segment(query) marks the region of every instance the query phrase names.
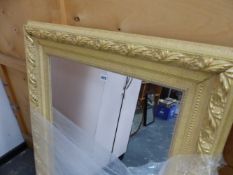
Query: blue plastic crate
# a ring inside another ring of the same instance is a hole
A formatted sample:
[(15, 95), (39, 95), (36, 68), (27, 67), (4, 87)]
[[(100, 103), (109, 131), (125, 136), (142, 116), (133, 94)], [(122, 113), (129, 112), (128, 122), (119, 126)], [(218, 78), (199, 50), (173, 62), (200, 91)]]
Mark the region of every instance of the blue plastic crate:
[(157, 106), (156, 107), (155, 111), (155, 116), (161, 119), (167, 120), (168, 119), (174, 118), (176, 116), (176, 112), (177, 104), (175, 101), (171, 101), (170, 99), (166, 99), (164, 100), (160, 100)]

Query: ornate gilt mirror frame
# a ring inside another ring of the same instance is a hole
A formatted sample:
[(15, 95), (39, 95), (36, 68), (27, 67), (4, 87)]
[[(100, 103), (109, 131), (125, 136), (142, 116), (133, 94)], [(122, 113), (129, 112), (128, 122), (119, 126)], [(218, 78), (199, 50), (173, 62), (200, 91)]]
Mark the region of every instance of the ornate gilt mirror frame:
[[(232, 86), (233, 72), (233, 49), (231, 48), (175, 40), (109, 31), (59, 25), (35, 22), (29, 22), (25, 27), (25, 42), (27, 61), (27, 68), (31, 110), (37, 108), (49, 121), (52, 121), (52, 115), (50, 75), (50, 56), (53, 55), (111, 71), (116, 72), (145, 80), (159, 84), (173, 87), (182, 90), (184, 94), (180, 115), (177, 121), (170, 151), (170, 156), (181, 154), (221, 154), (233, 121), (233, 90)], [(35, 153), (37, 172), (39, 174), (50, 174), (41, 168), (40, 156), (45, 156), (46, 152), (39, 156), (38, 148), (35, 145)], [(41, 130), (39, 134), (46, 135), (46, 130)], [(38, 123), (32, 123), (32, 128)], [(36, 137), (34, 137), (34, 143), (36, 143)]]

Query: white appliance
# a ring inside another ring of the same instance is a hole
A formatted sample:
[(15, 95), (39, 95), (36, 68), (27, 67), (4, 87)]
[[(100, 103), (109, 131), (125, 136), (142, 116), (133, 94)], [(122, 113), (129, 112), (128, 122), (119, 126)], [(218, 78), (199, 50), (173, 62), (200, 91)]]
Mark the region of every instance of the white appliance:
[[(133, 79), (125, 92), (124, 88), (126, 84), (126, 76), (96, 68), (75, 62), (56, 57), (52, 57), (51, 66), (52, 92), (53, 106), (87, 132), (94, 137), (96, 141), (110, 151), (113, 151), (116, 156), (119, 156), (125, 153), (127, 148), (132, 123), (141, 84), (141, 80)], [(124, 91), (124, 100), (122, 100)]]
[(5, 91), (3, 85), (2, 81), (0, 79), (0, 157), (1, 157), (16, 147), (24, 142), (24, 140), (21, 133), (17, 122), (14, 114), (11, 107)]

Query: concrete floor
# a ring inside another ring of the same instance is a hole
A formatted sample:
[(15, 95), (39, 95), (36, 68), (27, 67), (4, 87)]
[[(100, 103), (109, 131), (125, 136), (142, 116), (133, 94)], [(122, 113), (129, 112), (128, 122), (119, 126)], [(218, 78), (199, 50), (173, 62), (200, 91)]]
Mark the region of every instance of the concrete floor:
[(34, 160), (33, 151), (29, 149), (26, 149), (26, 150), (22, 152), (18, 155), (6, 163), (4, 165), (0, 166), (0, 175), (36, 175), (35, 170)]
[[(138, 133), (131, 137), (128, 146), (127, 151), (122, 161), (125, 165), (129, 167), (133, 166), (140, 166), (145, 164), (151, 161), (157, 162), (161, 162), (166, 160), (168, 155), (171, 141), (173, 134), (176, 118), (174, 118), (167, 120), (162, 120), (158, 118), (155, 118), (155, 122), (152, 124), (146, 127), (142, 127), (139, 131)], [(135, 129), (136, 124), (137, 126), (142, 114), (136, 114), (134, 120), (132, 128), (132, 130), (136, 130)], [(153, 109), (148, 109), (147, 115), (150, 115), (150, 117), (153, 115), (152, 110)]]

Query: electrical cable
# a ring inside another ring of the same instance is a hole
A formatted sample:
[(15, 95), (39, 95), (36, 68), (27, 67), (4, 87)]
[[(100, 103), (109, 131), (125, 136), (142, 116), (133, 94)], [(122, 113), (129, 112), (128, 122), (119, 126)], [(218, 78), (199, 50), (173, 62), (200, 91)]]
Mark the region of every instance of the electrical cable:
[(121, 114), (124, 100), (125, 98), (126, 91), (130, 86), (132, 84), (133, 78), (127, 76), (126, 79), (125, 84), (123, 88), (122, 98), (121, 100), (121, 104), (119, 112), (118, 121), (117, 119), (117, 124), (115, 132), (113, 144), (112, 149), (112, 153), (114, 150), (114, 149), (116, 138), (118, 128)]

